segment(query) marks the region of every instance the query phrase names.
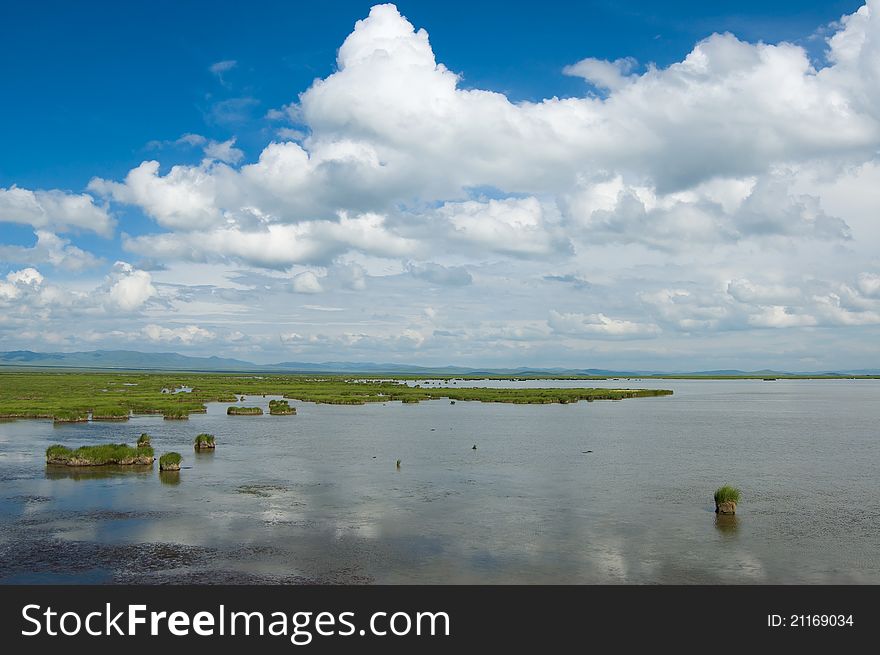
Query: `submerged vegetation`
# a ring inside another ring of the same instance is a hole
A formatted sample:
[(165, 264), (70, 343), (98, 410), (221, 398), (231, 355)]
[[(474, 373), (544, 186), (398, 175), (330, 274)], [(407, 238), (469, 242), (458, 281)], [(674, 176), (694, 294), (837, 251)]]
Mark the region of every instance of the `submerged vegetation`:
[(90, 446), (83, 446), (74, 450), (59, 444), (50, 446), (46, 452), (46, 459), (48, 464), (75, 466), (130, 465), (147, 465), (152, 464), (155, 458), (153, 449), (148, 446), (139, 448), (131, 447), (125, 443)]
[(197, 450), (215, 449), (215, 436), (210, 434), (203, 433), (197, 436), (194, 441), (194, 448)]
[[(308, 402), (347, 405), (362, 405), (369, 402), (416, 402), (437, 399), (508, 403), (540, 404), (647, 397), (671, 394), (668, 390), (646, 389), (564, 388), (475, 388), (453, 387), (454, 380), (428, 387), (409, 386), (402, 381), (409, 378), (381, 379), (336, 375), (275, 375), (106, 372), (0, 371), (0, 418), (47, 418), (61, 422), (89, 420), (89, 415), (124, 418), (130, 414), (161, 414), (167, 419), (187, 419), (191, 413), (204, 413), (208, 402), (238, 402), (242, 396), (281, 396), (286, 399)], [(169, 394), (161, 390), (191, 388), (189, 393)], [(260, 408), (246, 408), (249, 412)]]
[(269, 405), (269, 413), (274, 416), (281, 415), (291, 415), (296, 414), (296, 409), (291, 407), (290, 406), (288, 400), (270, 400)]
[(263, 413), (262, 409), (258, 407), (231, 406), (227, 408), (227, 415), (242, 415), (249, 416), (262, 415)]
[(168, 452), (161, 455), (159, 459), (159, 465), (160, 471), (179, 471), (182, 457), (178, 452)]

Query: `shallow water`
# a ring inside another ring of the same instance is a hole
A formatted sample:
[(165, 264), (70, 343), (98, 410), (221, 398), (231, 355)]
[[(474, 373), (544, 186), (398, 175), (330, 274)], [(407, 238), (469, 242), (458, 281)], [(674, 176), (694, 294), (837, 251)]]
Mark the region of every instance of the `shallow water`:
[[(655, 387), (675, 389), (672, 397), (540, 406), (438, 401), (339, 406), (293, 402), (297, 416), (226, 417), (226, 404), (211, 404), (208, 413), (179, 422), (146, 415), (124, 423), (53, 424), (49, 421), (0, 422), (0, 582), (183, 582), (482, 583), (880, 583), (880, 512), (874, 499), (880, 461), (880, 381), (605, 381), (478, 382), (482, 385)], [(53, 442), (72, 446), (122, 440), (133, 443), (141, 432), (151, 433), (157, 454), (174, 449), (185, 455), (181, 473), (160, 475), (157, 466), (143, 470), (75, 469), (45, 466), (44, 449)], [(744, 490), (738, 514), (718, 521), (712, 505), (712, 490), (728, 481)], [(217, 452), (196, 455), (189, 444), (200, 431), (217, 435)], [(251, 398), (246, 403), (267, 407), (269, 398)]]

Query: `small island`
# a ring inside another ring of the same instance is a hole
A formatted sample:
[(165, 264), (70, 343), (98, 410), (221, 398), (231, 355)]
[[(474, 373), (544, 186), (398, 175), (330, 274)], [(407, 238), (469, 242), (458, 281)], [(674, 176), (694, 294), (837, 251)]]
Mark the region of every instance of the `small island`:
[(263, 410), (258, 407), (231, 406), (227, 408), (227, 415), (257, 416), (263, 414)]
[(269, 412), (271, 416), (288, 415), (296, 415), (296, 408), (290, 407), (288, 400), (269, 400)]
[(137, 441), (137, 448), (150, 447), (151, 445), (151, 439), (150, 435), (146, 433), (142, 433)]
[(203, 433), (197, 436), (194, 441), (194, 448), (196, 451), (205, 450), (211, 450), (215, 449), (215, 436), (210, 434)]
[(130, 417), (130, 410), (126, 407), (102, 407), (92, 409), (92, 421), (128, 421)]
[(73, 466), (136, 465), (151, 465), (155, 460), (153, 448), (148, 446), (135, 448), (123, 443), (91, 446), (83, 446), (74, 450), (59, 444), (51, 445), (46, 452), (46, 458), (47, 464)]
[(182, 459), (182, 456), (176, 452), (168, 452), (161, 455), (159, 459), (159, 467), (161, 472), (179, 471)]
[(189, 411), (186, 409), (180, 409), (176, 408), (174, 409), (170, 409), (164, 410), (163, 415), (164, 420), (189, 420)]

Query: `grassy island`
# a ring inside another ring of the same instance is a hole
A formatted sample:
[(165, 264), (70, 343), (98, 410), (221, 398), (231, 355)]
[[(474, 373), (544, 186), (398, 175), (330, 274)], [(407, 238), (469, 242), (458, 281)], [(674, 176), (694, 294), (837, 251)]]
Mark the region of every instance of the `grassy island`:
[(251, 416), (262, 415), (263, 413), (262, 409), (258, 407), (231, 406), (227, 408), (227, 415), (236, 415)]
[(270, 400), (269, 405), (269, 413), (274, 416), (283, 415), (292, 415), (296, 414), (296, 409), (291, 407), (290, 406), (288, 400)]
[(215, 447), (215, 436), (210, 434), (203, 433), (197, 436), (194, 441), (194, 446), (195, 450), (213, 450)]
[(115, 406), (111, 406), (107, 407), (96, 407), (92, 409), (92, 420), (117, 421), (128, 421), (130, 416), (130, 411), (127, 407)]
[[(63, 422), (88, 420), (89, 414), (122, 417), (129, 414), (157, 414), (169, 419), (186, 420), (191, 413), (204, 413), (208, 402), (237, 403), (243, 397), (280, 396), (287, 400), (342, 405), (362, 405), (366, 403), (415, 402), (432, 400), (535, 404), (564, 403), (599, 400), (616, 400), (669, 395), (672, 391), (660, 389), (590, 388), (497, 388), (454, 386), (450, 377), (447, 384), (410, 386), (405, 382), (414, 378), (405, 376), (383, 377), (332, 375), (271, 375), (120, 372), (32, 371), (1, 371), (0, 376), (0, 418), (47, 418)], [(241, 406), (228, 408), (231, 415), (259, 415), (259, 408), (248, 408), (241, 414)], [(184, 388), (192, 389), (189, 393), (164, 394), (162, 390)]]
[(155, 459), (153, 449), (149, 447), (135, 448), (122, 443), (91, 446), (83, 446), (74, 450), (58, 444), (49, 447), (46, 452), (47, 464), (73, 466), (136, 465), (151, 465)]
[(159, 459), (159, 465), (160, 471), (179, 471), (182, 457), (178, 452), (168, 452), (161, 455)]
[(147, 447), (151, 446), (151, 439), (150, 435), (146, 433), (142, 433), (137, 441), (137, 448)]

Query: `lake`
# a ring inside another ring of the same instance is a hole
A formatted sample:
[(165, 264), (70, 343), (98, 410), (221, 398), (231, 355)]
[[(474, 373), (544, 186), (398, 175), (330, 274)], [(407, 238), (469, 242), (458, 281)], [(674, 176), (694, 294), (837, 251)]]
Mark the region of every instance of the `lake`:
[[(880, 509), (874, 495), (880, 475), (880, 380), (738, 380), (544, 381), (458, 381), (456, 385), (652, 387), (674, 389), (674, 396), (560, 405), (519, 405), (437, 400), (417, 404), (317, 405), (292, 401), (297, 416), (227, 417), (222, 402), (185, 422), (140, 415), (125, 423), (83, 423), (54, 426), (51, 421), (31, 420), (0, 422), (0, 583), (40, 583), (874, 583), (880, 582)], [(159, 475), (158, 466), (140, 471), (46, 467), (44, 452), (54, 442), (74, 447), (112, 441), (134, 442), (141, 432), (150, 433), (156, 454), (175, 449), (185, 457), (179, 475)], [(742, 488), (743, 497), (736, 517), (716, 517), (712, 497), (715, 488), (728, 482)], [(195, 454), (190, 443), (201, 431), (217, 435), (216, 453)], [(270, 398), (249, 397), (246, 404), (267, 407)]]

